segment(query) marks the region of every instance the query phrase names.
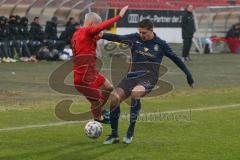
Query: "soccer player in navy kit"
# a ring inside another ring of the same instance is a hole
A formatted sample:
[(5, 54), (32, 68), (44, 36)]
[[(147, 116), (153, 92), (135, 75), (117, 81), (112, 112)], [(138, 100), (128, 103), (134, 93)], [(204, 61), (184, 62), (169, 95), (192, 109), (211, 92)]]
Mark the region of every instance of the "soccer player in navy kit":
[(132, 55), (131, 60), (132, 62), (128, 74), (122, 80), (117, 87), (113, 93), (111, 98), (110, 109), (110, 117), (112, 133), (107, 138), (104, 142), (104, 144), (111, 144), (119, 142), (118, 131), (118, 122), (120, 114), (120, 103), (130, 96), (132, 100), (131, 104), (130, 115), (130, 124), (126, 134), (123, 140), (124, 143), (129, 144), (132, 142), (136, 120), (141, 107), (140, 99), (143, 97), (153, 89), (158, 80), (159, 74), (159, 68), (162, 61), (163, 56), (167, 56), (169, 58), (185, 73), (187, 80), (188, 84), (192, 87), (194, 82), (191, 73), (182, 61), (172, 50), (166, 42), (157, 37), (153, 30), (153, 23), (148, 19), (143, 19), (139, 24), (139, 33), (137, 33), (126, 35), (117, 35), (106, 33), (102, 34), (102, 38), (110, 41), (121, 42), (129, 44), (131, 48), (131, 53)]

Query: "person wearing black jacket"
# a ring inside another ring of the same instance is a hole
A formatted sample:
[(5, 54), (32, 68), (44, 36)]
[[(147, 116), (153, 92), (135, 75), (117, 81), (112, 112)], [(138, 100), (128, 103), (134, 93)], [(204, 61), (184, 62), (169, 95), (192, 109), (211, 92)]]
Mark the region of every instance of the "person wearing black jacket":
[(11, 54), (10, 50), (9, 41), (9, 36), (10, 32), (9, 34), (8, 19), (6, 17), (2, 16), (0, 18), (0, 51), (2, 56), (1, 57), (3, 62), (9, 63), (10, 62), (16, 62), (15, 58), (14, 60), (13, 57), (15, 55)]
[(47, 21), (45, 31), (47, 44), (50, 50), (55, 49), (59, 49), (57, 50), (62, 51), (64, 49), (65, 43), (64, 41), (59, 39), (57, 34), (57, 30), (58, 18), (56, 17), (52, 17), (51, 21)]
[(20, 38), (22, 47), (23, 55), (22, 61), (36, 61), (36, 58), (32, 56), (30, 49), (31, 48), (30, 39), (30, 34), (28, 28), (28, 18), (26, 17), (22, 17), (20, 23)]
[(18, 58), (21, 58), (22, 56), (21, 44), (20, 39), (20, 31), (19, 33), (20, 27), (20, 18), (19, 16), (11, 15), (10, 15), (8, 24), (9, 28), (9, 44), (10, 46), (11, 58), (13, 58), (17, 55), (14, 54), (17, 53)]
[(240, 38), (240, 23), (236, 23), (238, 24), (234, 24), (228, 31), (226, 35), (226, 38)]
[(65, 31), (66, 31), (65, 35), (66, 33), (65, 42), (66, 40), (66, 44), (71, 44), (71, 39), (74, 33), (79, 25), (79, 22), (78, 24), (72, 16), (67, 23), (66, 26)]
[(43, 42), (43, 41), (45, 37), (45, 35), (43, 31), (42, 30), (42, 26), (41, 26), (39, 21), (39, 17), (35, 17), (33, 22), (31, 24), (30, 32), (29, 30), (32, 40), (37, 41)]
[(31, 44), (32, 48), (31, 46), (31, 52), (34, 56), (37, 55), (37, 54), (41, 47), (45, 38), (45, 35), (43, 31), (42, 32), (42, 28), (39, 21), (39, 17), (35, 17), (32, 23), (31, 22), (31, 27), (29, 33), (30, 31), (31, 40), (32, 40)]
[(20, 27), (20, 39), (22, 40), (29, 41), (30, 40), (30, 36), (31, 36), (29, 31), (28, 28), (28, 18), (27, 17), (23, 17), (21, 18)]
[(195, 31), (196, 31), (194, 19), (192, 11), (193, 11), (193, 6), (188, 4), (183, 14), (182, 21), (182, 26), (181, 24), (182, 32), (183, 44), (183, 48), (182, 52), (183, 60), (186, 61), (191, 60), (189, 54), (192, 44), (192, 39)]
[(45, 30), (46, 38), (46, 39), (51, 40), (58, 40), (57, 31), (57, 25), (58, 21), (57, 17), (52, 17), (51, 21), (47, 21)]
[(5, 17), (1, 16), (0, 19), (0, 63), (3, 59), (5, 60), (8, 56), (7, 52), (8, 53), (6, 46), (6, 44), (5, 44), (7, 41), (8, 29), (5, 22)]
[(8, 38), (9, 32), (7, 24), (7, 18), (3, 16), (1, 16), (0, 19), (0, 61), (6, 62), (10, 62), (9, 57), (10, 59), (9, 55), (8, 44)]

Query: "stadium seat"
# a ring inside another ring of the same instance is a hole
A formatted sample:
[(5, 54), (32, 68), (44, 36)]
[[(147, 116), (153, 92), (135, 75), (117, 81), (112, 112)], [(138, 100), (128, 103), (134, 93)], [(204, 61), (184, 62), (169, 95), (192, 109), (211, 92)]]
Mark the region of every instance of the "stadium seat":
[[(148, 9), (155, 10), (159, 10), (157, 9), (164, 10), (178, 10), (183, 8), (188, 4), (192, 4), (197, 8), (201, 7), (216, 6), (229, 6), (229, 4), (228, 0), (185, 0), (134, 0), (130, 1), (124, 0), (107, 0), (107, 2), (110, 8), (120, 8), (127, 4), (129, 4), (131, 9), (141, 9), (150, 10)], [(97, 3), (100, 4), (100, 2), (103, 2), (103, 0), (96, 0)], [(236, 4), (240, 4), (240, 0), (236, 0)], [(107, 6), (108, 5), (104, 6), (107, 7)]]

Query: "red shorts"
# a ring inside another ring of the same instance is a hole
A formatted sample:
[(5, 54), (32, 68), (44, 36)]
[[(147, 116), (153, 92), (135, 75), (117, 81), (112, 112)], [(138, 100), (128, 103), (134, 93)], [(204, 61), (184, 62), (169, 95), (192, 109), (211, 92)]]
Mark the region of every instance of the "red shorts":
[(240, 40), (236, 38), (227, 38), (226, 41), (228, 43), (229, 49), (230, 49), (232, 53), (238, 53), (238, 51), (240, 48)]
[(102, 99), (102, 95), (100, 89), (100, 87), (104, 84), (105, 80), (105, 78), (101, 73), (97, 72), (95, 74), (87, 77), (87, 79), (86, 80), (86, 76), (82, 76), (76, 73), (74, 73), (74, 82), (75, 88), (89, 100), (92, 101), (97, 101), (101, 99)]

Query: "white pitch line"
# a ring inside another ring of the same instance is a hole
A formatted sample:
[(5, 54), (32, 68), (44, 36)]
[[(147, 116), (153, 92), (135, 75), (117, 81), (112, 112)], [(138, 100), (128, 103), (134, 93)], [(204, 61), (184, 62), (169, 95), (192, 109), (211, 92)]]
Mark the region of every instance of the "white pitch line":
[[(190, 112), (204, 111), (213, 110), (224, 109), (235, 108), (240, 107), (240, 104), (234, 104), (230, 105), (226, 105), (220, 106), (208, 107), (202, 108), (190, 109), (192, 108), (186, 109), (176, 110), (161, 112), (151, 112), (140, 114), (140, 116), (153, 115), (155, 115), (167, 113), (176, 113), (187, 112), (192, 111)], [(52, 123), (37, 125), (29, 125), (17, 127), (6, 128), (2, 128), (1, 127), (0, 132), (9, 131), (23, 130), (25, 129), (40, 128), (56, 126), (61, 126), (71, 124), (77, 124), (87, 122), (85, 121), (69, 121), (67, 122), (60, 122)], [(128, 114), (129, 115), (125, 115), (121, 116), (122, 119), (127, 118), (125, 117), (130, 115)]]
[(34, 125), (29, 125), (18, 127), (4, 128), (0, 129), (0, 132), (7, 131), (11, 131), (20, 130), (34, 128), (41, 128), (45, 127), (60, 126), (70, 124), (76, 124), (84, 122), (85, 121), (69, 121), (67, 122), (62, 122), (50, 123), (46, 124)]
[[(191, 112), (206, 111), (213, 110), (224, 109), (235, 108), (239, 107), (240, 109), (240, 104), (233, 104), (231, 105), (226, 105), (220, 106), (208, 107), (200, 108), (190, 109), (192, 108), (186, 109), (174, 110), (159, 112), (154, 112), (140, 113), (140, 118), (143, 117), (143, 118), (145, 117), (157, 115), (172, 114), (176, 113)], [(125, 114), (122, 116), (120, 116), (124, 119), (125, 119), (129, 118), (130, 114)]]
[[(169, 111), (161, 112), (159, 113), (176, 113), (187, 112), (192, 111), (190, 112), (199, 111), (206, 111), (211, 110), (224, 109), (233, 108), (240, 107), (240, 104), (233, 104), (231, 105), (225, 105), (221, 106), (207, 107), (200, 108), (190, 109), (192, 108), (186, 109), (175, 110)], [(159, 112), (149, 112), (146, 114), (158, 114)]]

